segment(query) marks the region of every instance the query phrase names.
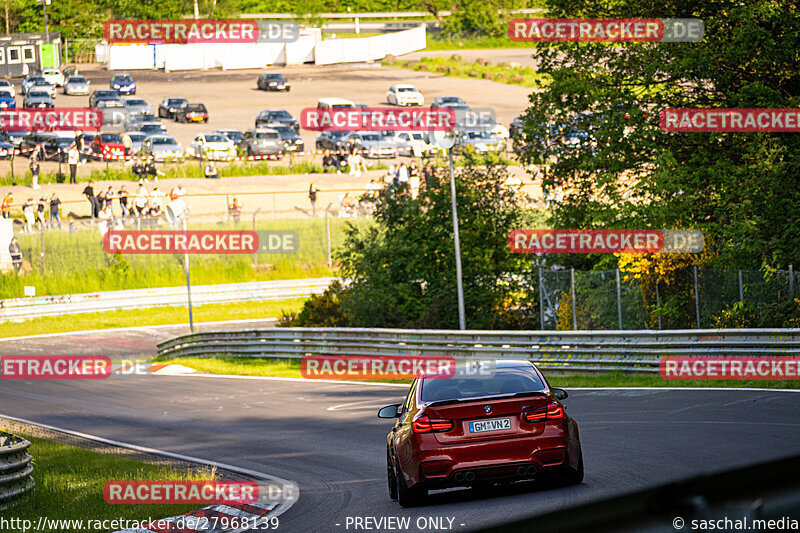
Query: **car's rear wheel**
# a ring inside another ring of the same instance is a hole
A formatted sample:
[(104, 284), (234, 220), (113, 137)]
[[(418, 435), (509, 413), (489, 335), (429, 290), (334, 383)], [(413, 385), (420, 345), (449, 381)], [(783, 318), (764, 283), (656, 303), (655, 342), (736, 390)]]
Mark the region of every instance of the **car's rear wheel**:
[(396, 484), (397, 488), (398, 503), (403, 507), (411, 507), (420, 505), (428, 493), (427, 489), (417, 485), (411, 488), (407, 486), (403, 475), (399, 468), (399, 462), (396, 456), (395, 457), (398, 467), (395, 471)]
[(390, 499), (394, 501), (398, 500), (397, 482), (394, 469), (392, 465), (388, 451), (387, 452), (387, 479)]
[(579, 453), (579, 460), (577, 469), (572, 469), (571, 467), (567, 467), (566, 472), (564, 478), (565, 482), (571, 485), (576, 484), (581, 484), (584, 478), (584, 467), (582, 455), (582, 450)]

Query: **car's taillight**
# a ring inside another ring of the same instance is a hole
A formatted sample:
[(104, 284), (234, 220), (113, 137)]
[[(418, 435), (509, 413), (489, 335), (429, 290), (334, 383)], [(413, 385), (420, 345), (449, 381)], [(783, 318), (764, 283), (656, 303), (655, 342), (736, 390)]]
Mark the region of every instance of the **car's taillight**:
[(416, 433), (439, 432), (445, 432), (453, 429), (453, 421), (444, 419), (431, 419), (425, 415), (416, 419), (412, 424), (413, 432)]
[(527, 411), (524, 414), (524, 419), (528, 422), (541, 422), (547, 420), (554, 420), (563, 418), (565, 416), (563, 407), (559, 404), (555, 402), (551, 402), (545, 407)]

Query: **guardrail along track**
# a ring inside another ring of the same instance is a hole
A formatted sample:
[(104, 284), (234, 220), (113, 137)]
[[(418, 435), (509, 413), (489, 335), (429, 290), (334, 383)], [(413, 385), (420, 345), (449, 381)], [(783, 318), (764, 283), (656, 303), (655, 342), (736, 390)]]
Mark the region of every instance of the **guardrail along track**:
[(30, 464), (32, 456), (26, 452), (31, 443), (25, 439), (5, 432), (0, 432), (0, 511), (34, 488), (35, 483), (31, 475), (34, 467)]
[[(35, 318), (45, 316), (165, 306), (187, 305), (187, 288), (183, 286), (64, 295), (0, 300), (0, 321), (6, 320)], [(247, 301), (261, 301), (300, 298), (322, 293), (332, 282), (335, 278), (312, 278), (303, 279), (191, 286), (193, 305)]]
[(651, 331), (479, 331), (334, 328), (270, 328), (203, 332), (179, 336), (158, 344), (159, 355), (172, 357), (217, 355), (251, 357), (298, 358), (308, 355), (433, 356), (448, 356), (460, 358), (514, 358), (531, 360), (542, 366), (567, 370), (596, 370), (657, 371), (662, 356), (729, 356), (800, 355), (800, 329), (746, 329)]

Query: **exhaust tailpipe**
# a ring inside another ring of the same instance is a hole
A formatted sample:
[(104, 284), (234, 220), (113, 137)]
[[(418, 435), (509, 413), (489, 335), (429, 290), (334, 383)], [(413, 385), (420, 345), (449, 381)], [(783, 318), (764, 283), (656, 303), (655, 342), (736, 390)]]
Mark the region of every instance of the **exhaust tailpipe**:
[(471, 482), (475, 480), (475, 476), (474, 472), (468, 472), (464, 474), (464, 480), (468, 482)]
[(528, 467), (524, 466), (519, 466), (517, 469), (517, 475), (520, 476), (526, 476), (528, 473)]
[(528, 466), (527, 469), (527, 474), (532, 477), (535, 477), (538, 473), (538, 468), (535, 466)]
[(464, 481), (465, 475), (463, 472), (459, 472), (455, 474), (454, 478), (456, 482), (460, 482)]

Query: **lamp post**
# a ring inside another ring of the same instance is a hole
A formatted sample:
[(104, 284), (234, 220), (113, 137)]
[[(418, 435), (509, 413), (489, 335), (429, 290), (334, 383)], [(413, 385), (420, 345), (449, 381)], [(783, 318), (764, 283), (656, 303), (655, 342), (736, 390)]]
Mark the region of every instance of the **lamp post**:
[(51, 4), (51, 0), (35, 0), (39, 3), (43, 3), (44, 18), (45, 30), (46, 42), (50, 43), (49, 42), (49, 35), (48, 20), (46, 8), (47, 5)]

